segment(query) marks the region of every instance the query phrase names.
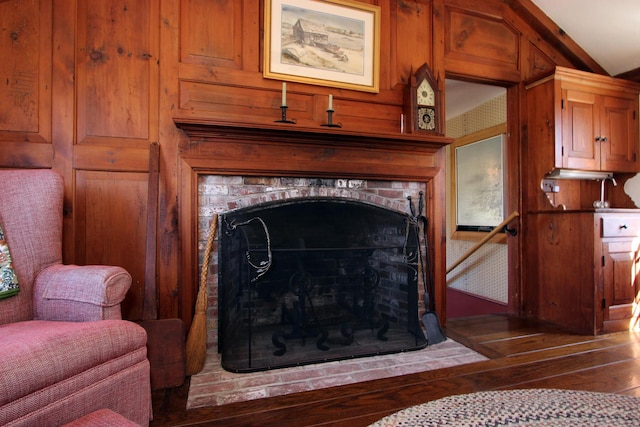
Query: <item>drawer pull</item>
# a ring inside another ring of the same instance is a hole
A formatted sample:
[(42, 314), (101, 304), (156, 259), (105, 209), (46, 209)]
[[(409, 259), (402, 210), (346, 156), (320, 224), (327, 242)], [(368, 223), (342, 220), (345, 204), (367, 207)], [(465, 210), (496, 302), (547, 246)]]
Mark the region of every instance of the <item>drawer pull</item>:
[(622, 224), (624, 225), (620, 225), (619, 228), (622, 229), (626, 229), (628, 228), (626, 224)]

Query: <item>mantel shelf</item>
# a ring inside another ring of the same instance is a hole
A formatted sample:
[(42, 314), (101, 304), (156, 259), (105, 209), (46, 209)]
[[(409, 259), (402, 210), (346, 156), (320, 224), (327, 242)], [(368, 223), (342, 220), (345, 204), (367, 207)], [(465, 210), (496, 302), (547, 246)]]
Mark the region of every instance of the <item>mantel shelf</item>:
[(181, 129), (191, 138), (232, 138), (236, 140), (245, 140), (276, 141), (280, 143), (310, 143), (328, 145), (338, 145), (359, 146), (371, 148), (376, 146), (388, 148), (392, 146), (399, 150), (419, 150), (434, 151), (453, 143), (452, 138), (435, 135), (426, 136), (410, 134), (389, 134), (358, 132), (347, 131), (340, 129), (298, 127), (294, 124), (271, 125), (265, 124), (260, 125), (236, 122), (229, 122), (209, 121), (200, 119), (174, 118), (175, 125)]

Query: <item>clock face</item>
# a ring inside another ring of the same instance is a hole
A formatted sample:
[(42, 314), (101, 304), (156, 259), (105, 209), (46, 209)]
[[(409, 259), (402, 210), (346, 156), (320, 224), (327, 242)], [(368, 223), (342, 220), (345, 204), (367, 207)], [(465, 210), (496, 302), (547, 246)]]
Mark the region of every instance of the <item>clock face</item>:
[(416, 89), (417, 100), (417, 104), (421, 105), (434, 106), (435, 104), (435, 93), (433, 89), (429, 83), (425, 78)]
[(418, 128), (422, 130), (435, 130), (436, 128), (435, 109), (428, 107), (418, 107)]

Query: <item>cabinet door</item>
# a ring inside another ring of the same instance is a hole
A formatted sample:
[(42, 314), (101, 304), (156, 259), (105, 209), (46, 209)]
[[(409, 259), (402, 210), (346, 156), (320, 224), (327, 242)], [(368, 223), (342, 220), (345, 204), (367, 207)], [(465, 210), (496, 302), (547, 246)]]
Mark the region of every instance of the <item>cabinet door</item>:
[(596, 104), (597, 94), (571, 89), (564, 89), (562, 93), (562, 147), (563, 167), (572, 169), (591, 170), (600, 170), (600, 155), (599, 146), (596, 142), (596, 133), (599, 125), (598, 120), (598, 109)]
[(609, 96), (603, 96), (602, 101), (600, 127), (600, 135), (603, 139), (601, 143), (601, 169), (606, 171), (627, 172), (638, 172), (637, 152), (638, 148), (638, 123), (636, 111), (638, 100)]
[(631, 240), (603, 242), (604, 270), (604, 299), (603, 303), (604, 315), (603, 332), (629, 330), (634, 316), (638, 316), (634, 311), (634, 306), (637, 301), (638, 285), (638, 243)]

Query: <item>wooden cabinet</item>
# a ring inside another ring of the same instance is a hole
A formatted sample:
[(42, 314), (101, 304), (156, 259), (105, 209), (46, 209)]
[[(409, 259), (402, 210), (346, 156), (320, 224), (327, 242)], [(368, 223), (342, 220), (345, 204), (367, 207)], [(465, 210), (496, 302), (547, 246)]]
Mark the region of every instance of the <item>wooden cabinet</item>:
[(640, 85), (622, 80), (564, 68), (558, 66), (554, 74), (527, 85), (527, 114), (530, 134), (537, 149), (547, 151), (541, 155), (548, 171), (558, 168), (597, 171), (620, 172), (640, 172), (638, 157), (639, 144), (638, 105)]
[(640, 259), (638, 251), (640, 247), (638, 236), (640, 236), (640, 215), (635, 213), (631, 214), (622, 213), (616, 214), (596, 214), (596, 220), (600, 227), (600, 241), (596, 249), (601, 249), (601, 269), (602, 297), (601, 304), (603, 308), (602, 317), (602, 332), (609, 332), (627, 330), (636, 324), (637, 313), (635, 307), (640, 301), (638, 294), (640, 287), (638, 283), (638, 270)]
[(526, 264), (523, 287), (526, 314), (562, 325), (578, 333), (593, 334), (627, 330), (635, 325), (638, 314), (633, 308), (640, 302), (638, 295), (640, 288), (637, 282), (639, 256), (640, 210), (613, 209), (606, 212), (544, 212), (528, 215), (526, 221), (525, 240), (529, 242), (524, 249)]
[(638, 104), (638, 96), (626, 96), (622, 93), (614, 96), (601, 95), (587, 87), (574, 88), (567, 84), (561, 91), (562, 96), (561, 107), (562, 138), (561, 143), (562, 163), (557, 167), (585, 170), (596, 170), (618, 172), (634, 172), (638, 170), (637, 152), (638, 148), (638, 123), (636, 119)]

